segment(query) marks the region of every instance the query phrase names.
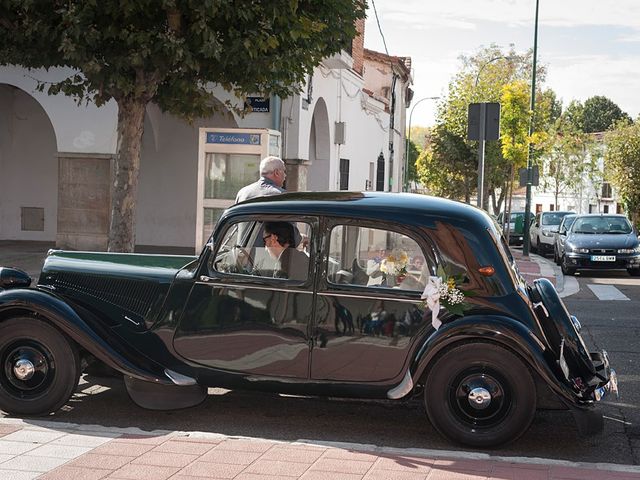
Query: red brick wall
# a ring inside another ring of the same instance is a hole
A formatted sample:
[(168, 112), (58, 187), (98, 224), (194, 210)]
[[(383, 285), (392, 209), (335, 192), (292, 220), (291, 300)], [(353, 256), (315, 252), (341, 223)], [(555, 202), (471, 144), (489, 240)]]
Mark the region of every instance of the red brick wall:
[(352, 42), (352, 57), (354, 61), (353, 66), (354, 71), (361, 75), (363, 74), (364, 58), (364, 40), (365, 20), (361, 19), (356, 21), (356, 25), (357, 35)]

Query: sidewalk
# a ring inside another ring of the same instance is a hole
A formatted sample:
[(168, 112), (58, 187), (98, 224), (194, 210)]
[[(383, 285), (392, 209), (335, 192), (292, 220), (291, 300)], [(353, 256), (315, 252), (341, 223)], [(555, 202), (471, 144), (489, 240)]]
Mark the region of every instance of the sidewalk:
[(362, 445), (317, 443), (312, 441), (280, 442), (257, 438), (235, 437), (197, 432), (158, 431), (146, 433), (133, 428), (119, 429), (35, 420), (0, 419), (0, 480), (96, 480), (100, 479), (173, 480), (231, 479), (244, 480), (294, 479), (313, 480), (441, 480), (450, 479), (473, 480), (595, 480), (599, 479), (618, 480), (640, 479), (640, 467), (609, 464), (592, 464), (529, 458), (495, 457), (480, 453), (390, 448)]

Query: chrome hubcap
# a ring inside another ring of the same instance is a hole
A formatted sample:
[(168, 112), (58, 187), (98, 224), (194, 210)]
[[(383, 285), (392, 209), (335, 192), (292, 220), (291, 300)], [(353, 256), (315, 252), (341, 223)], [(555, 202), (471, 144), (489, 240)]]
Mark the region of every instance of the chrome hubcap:
[(476, 387), (471, 390), (468, 395), (468, 400), (470, 405), (475, 408), (481, 410), (486, 408), (490, 405), (491, 401), (491, 396), (490, 392), (486, 389), (481, 387)]
[(15, 376), (20, 380), (24, 381), (29, 380), (33, 376), (35, 372), (35, 368), (32, 362), (26, 359), (19, 359), (14, 363), (13, 369)]

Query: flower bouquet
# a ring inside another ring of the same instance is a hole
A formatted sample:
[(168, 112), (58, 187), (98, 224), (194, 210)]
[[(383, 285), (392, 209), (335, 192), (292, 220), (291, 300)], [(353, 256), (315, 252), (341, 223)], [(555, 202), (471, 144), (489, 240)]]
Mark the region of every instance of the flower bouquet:
[(437, 318), (441, 307), (445, 309), (452, 314), (457, 315), (461, 315), (470, 308), (469, 304), (465, 302), (465, 298), (473, 295), (473, 293), (459, 288), (459, 284), (463, 283), (464, 278), (463, 275), (447, 275), (441, 267), (438, 267), (437, 276), (430, 276), (426, 286), (421, 297), (432, 312), (432, 324), (436, 330), (443, 323)]
[(383, 259), (380, 266), (380, 270), (385, 274), (397, 276), (405, 276), (407, 273), (407, 269), (409, 258), (405, 251), (398, 249), (393, 249), (390, 254)]

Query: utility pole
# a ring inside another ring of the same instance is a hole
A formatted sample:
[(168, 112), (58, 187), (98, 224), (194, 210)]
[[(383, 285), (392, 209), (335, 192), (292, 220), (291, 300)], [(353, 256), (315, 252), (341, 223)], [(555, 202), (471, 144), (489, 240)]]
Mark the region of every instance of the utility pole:
[[(530, 240), (529, 234), (530, 228), (531, 196), (532, 176), (532, 157), (533, 145), (529, 143), (527, 166), (526, 200), (525, 207), (523, 251), (523, 256), (529, 256)], [(538, 29), (539, 0), (536, 0), (535, 20), (534, 29), (534, 43), (532, 69), (532, 77), (531, 96), (529, 138), (532, 136), (534, 127), (534, 119), (536, 88), (536, 69), (537, 51)]]

